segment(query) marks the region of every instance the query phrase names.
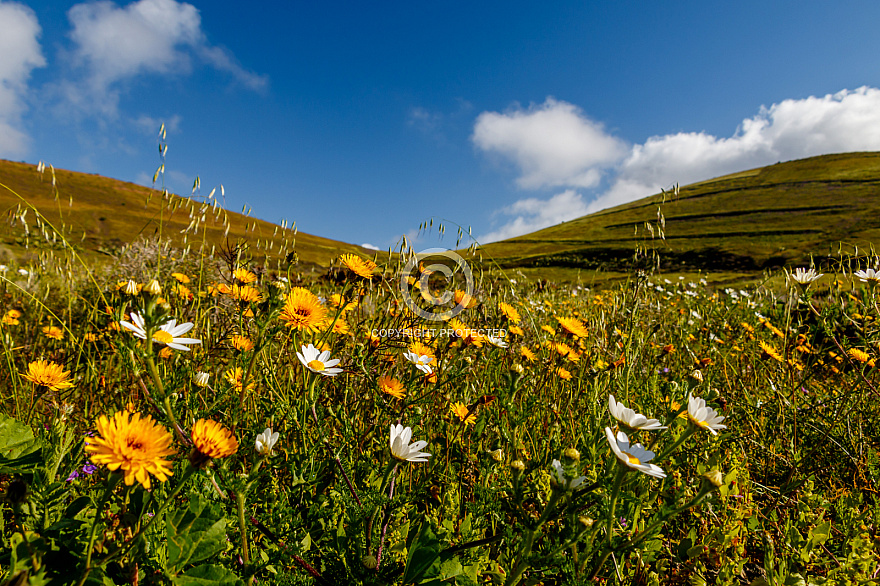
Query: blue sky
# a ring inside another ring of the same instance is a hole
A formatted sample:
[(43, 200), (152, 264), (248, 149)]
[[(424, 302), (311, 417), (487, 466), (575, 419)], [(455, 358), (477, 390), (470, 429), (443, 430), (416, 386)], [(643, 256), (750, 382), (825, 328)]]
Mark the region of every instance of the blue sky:
[(873, 1), (689, 2), (299, 2), (246, 5), (241, 2), (11, 2), (0, 0), (0, 156), (148, 184), (159, 163), (156, 135), (161, 121), (169, 128), (166, 181), (172, 190), (186, 195), (199, 175), (204, 195), (222, 183), (229, 210), (252, 206), (254, 215), (270, 221), (295, 220), (300, 231), (386, 249), (406, 233), (412, 241), (421, 221), (446, 221), (448, 235), (460, 224), (484, 242), (528, 232), (670, 187), (748, 168), (822, 153), (880, 149), (880, 34), (880, 3)]

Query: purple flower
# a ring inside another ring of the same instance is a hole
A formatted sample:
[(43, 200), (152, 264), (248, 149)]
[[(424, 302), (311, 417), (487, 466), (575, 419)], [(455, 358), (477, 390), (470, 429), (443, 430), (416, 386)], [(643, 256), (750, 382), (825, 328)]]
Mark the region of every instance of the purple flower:
[(91, 475), (96, 471), (97, 471), (98, 467), (92, 463), (88, 462), (83, 466), (82, 471), (84, 474)]
[(75, 479), (79, 477), (79, 473), (75, 468), (71, 473), (66, 480), (67, 482), (71, 482)]

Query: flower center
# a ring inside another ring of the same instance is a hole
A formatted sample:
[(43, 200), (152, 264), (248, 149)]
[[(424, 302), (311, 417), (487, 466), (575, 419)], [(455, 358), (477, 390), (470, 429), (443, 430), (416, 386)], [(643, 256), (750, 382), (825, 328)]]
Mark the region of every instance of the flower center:
[(308, 363), (309, 368), (310, 368), (316, 371), (322, 371), (326, 368), (325, 367), (324, 363), (319, 360), (313, 360)]
[(636, 465), (641, 465), (641, 461), (637, 458), (626, 452), (622, 452), (627, 456), (628, 462), (629, 464)]
[(166, 331), (162, 330), (158, 330), (153, 335), (153, 340), (160, 343), (167, 344), (173, 342), (173, 336)]

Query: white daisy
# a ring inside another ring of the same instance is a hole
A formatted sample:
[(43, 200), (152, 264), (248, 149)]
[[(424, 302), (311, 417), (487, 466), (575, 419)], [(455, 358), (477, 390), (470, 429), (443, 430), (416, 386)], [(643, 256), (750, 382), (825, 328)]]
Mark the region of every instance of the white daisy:
[(694, 397), (689, 392), (688, 401), (688, 418), (699, 427), (710, 431), (713, 435), (717, 435), (717, 429), (726, 429), (726, 425), (720, 424), (726, 417), (718, 415), (714, 409), (707, 407), (704, 399), (698, 397)]
[(210, 374), (202, 371), (198, 371), (193, 377), (193, 383), (197, 386), (202, 388), (207, 387), (210, 378)]
[(431, 454), (420, 451), (427, 445), (427, 441), (419, 441), (409, 444), (412, 435), (412, 431), (410, 427), (404, 427), (399, 424), (391, 424), (389, 440), (390, 448), (393, 456), (399, 460), (413, 462), (427, 462), (427, 458), (431, 457)]
[(273, 433), (271, 428), (267, 427), (262, 433), (257, 436), (255, 444), (256, 450), (259, 454), (270, 456), (272, 455), (272, 451), (279, 438), (279, 432), (275, 432)]
[(431, 375), (433, 371), (430, 365), (433, 360), (433, 357), (425, 355), (421, 355), (407, 351), (402, 356), (415, 365), (417, 369), (418, 369), (426, 375)]
[(340, 368), (333, 368), (341, 361), (337, 359), (330, 360), (330, 350), (321, 352), (311, 344), (301, 347), (302, 353), (298, 352), (296, 354), (300, 361), (311, 371), (326, 376), (335, 376), (343, 370)]
[(502, 348), (507, 348), (508, 344), (504, 340), (504, 339), (500, 337), (486, 336), (486, 338), (489, 342), (491, 344), (497, 347)]
[(789, 274), (789, 278), (801, 285), (807, 286), (822, 277), (824, 274), (816, 272), (814, 268), (805, 269), (803, 268), (796, 268), (794, 272)]
[[(152, 337), (153, 342), (164, 344), (173, 349), (184, 351), (191, 351), (185, 344), (201, 344), (201, 339), (179, 337), (191, 330), (194, 326), (193, 322), (188, 322), (177, 324), (176, 320), (172, 319), (155, 331)], [(146, 332), (144, 318), (138, 313), (134, 311), (131, 315), (132, 323), (124, 321), (118, 322), (121, 326), (133, 332), (135, 336), (141, 339), (146, 339)]]
[(581, 476), (571, 479), (567, 479), (564, 473), (564, 469), (560, 461), (554, 459), (552, 463), (552, 473), (551, 471), (552, 479), (564, 490), (575, 490), (586, 480), (586, 476)]
[(880, 272), (872, 268), (866, 268), (868, 269), (857, 271), (855, 274), (862, 282), (866, 282), (874, 286), (880, 279)]
[(661, 425), (657, 419), (649, 419), (646, 416), (624, 406), (623, 404), (616, 401), (613, 395), (609, 395), (609, 410), (612, 416), (625, 426), (635, 430), (656, 430), (667, 428)]
[(630, 468), (641, 471), (650, 476), (658, 478), (666, 478), (666, 474), (658, 465), (647, 463), (657, 455), (651, 451), (646, 449), (640, 444), (631, 445), (628, 436), (623, 431), (618, 431), (616, 436), (610, 428), (606, 427), (605, 430), (607, 439), (614, 453), (621, 462)]

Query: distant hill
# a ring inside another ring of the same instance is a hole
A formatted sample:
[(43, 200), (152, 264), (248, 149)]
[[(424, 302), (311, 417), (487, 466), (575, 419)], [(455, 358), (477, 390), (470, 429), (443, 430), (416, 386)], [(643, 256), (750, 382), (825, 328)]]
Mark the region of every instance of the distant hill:
[[(240, 240), (247, 242), (251, 253), (257, 259), (286, 257), (294, 250), (301, 264), (317, 268), (326, 266), (339, 254), (356, 252), (372, 258), (374, 252), (361, 247), (299, 232), (241, 214), (211, 206), (204, 208), (200, 200), (172, 195), (163, 202), (162, 193), (154, 189), (97, 175), (56, 169), (54, 190), (49, 167), (39, 174), (36, 165), (0, 160), (0, 184), (5, 185), (38, 209), (58, 229), (62, 228), (69, 241), (91, 257), (111, 253), (141, 236), (152, 237), (158, 234), (161, 220), (163, 238), (170, 238), (175, 246), (181, 249), (188, 245), (197, 252), (204, 237), (209, 253), (213, 245), (218, 252), (227, 242), (234, 244)], [(9, 223), (12, 216), (19, 215), (26, 209), (14, 194), (0, 185), (0, 208), (7, 222), (0, 227), (0, 258), (25, 255), (25, 229), (20, 222)], [(25, 216), (32, 241), (43, 239), (33, 211), (28, 211)]]
[[(638, 245), (658, 251), (662, 270), (669, 272), (704, 271), (746, 273), (789, 265), (808, 264), (811, 254), (822, 257), (836, 250), (840, 241), (864, 249), (874, 243), (880, 244), (880, 152), (825, 155), (767, 166), (681, 187), (678, 196), (658, 194), (525, 235), (486, 245), (480, 249), (484, 258), (491, 258), (505, 269), (518, 268), (530, 273), (565, 273), (564, 269), (621, 272), (633, 266), (633, 254)], [(645, 222), (658, 226), (658, 206), (665, 219), (665, 243), (656, 229), (653, 240)]]

